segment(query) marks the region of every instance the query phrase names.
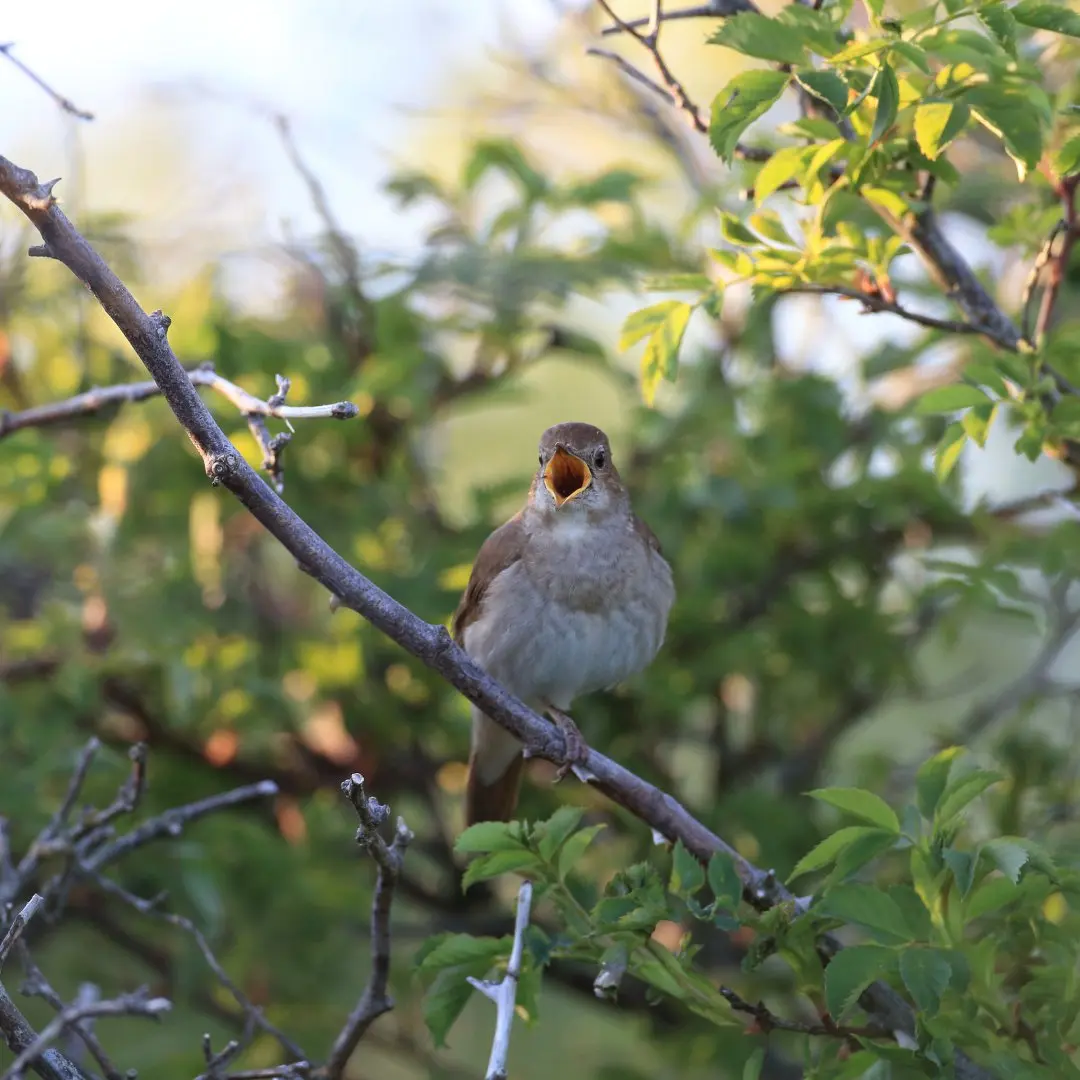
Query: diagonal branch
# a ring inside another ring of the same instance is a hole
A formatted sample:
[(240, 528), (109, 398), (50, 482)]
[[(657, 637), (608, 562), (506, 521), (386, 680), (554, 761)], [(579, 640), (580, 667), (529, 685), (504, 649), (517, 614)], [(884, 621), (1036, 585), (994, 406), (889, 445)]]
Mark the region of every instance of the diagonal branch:
[[(285, 504), (243, 459), (219, 427), (169, 346), (163, 316), (146, 314), (120, 280), (60, 210), (52, 196), (53, 183), (40, 184), (35, 175), (0, 156), (0, 191), (21, 209), (39, 231), (51, 256), (64, 263), (88, 286), (143, 361), (202, 458), (207, 476), (233, 493), (297, 560), (300, 566), (339, 599), (446, 680), (489, 717), (523, 742), (531, 754), (559, 764), (567, 762), (567, 746), (561, 732), (501, 687), (453, 641), (445, 626), (425, 623), (350, 565)], [(728, 854), (739, 872), (747, 901), (760, 910), (794, 899), (772, 872), (757, 868), (694, 817), (676, 800), (590, 747), (583, 762), (595, 787), (672, 842), (679, 839), (694, 856), (706, 863), (717, 851)], [(861, 996), (868, 1011), (888, 1030), (915, 1031), (914, 1013), (901, 996), (883, 983), (875, 983)], [(991, 1075), (958, 1052), (955, 1065), (958, 1080), (983, 1080)], [(825, 958), (840, 952), (840, 943), (827, 934), (819, 945)]]
[(0, 52), (17, 68), (48, 95), (61, 109), (78, 119), (89, 121), (94, 119), (94, 115), (77, 107), (72, 101), (57, 91), (28, 66), (13, 55), (14, 42), (0, 44)]

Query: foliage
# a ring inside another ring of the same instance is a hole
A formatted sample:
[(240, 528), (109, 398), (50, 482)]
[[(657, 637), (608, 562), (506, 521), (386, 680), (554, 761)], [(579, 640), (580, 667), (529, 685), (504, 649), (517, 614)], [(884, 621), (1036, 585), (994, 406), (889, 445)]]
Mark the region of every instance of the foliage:
[[(502, 890), (520, 874), (538, 885), (519, 1005), (532, 1026), (514, 1030), (515, 1075), (616, 1075), (873, 1077), (948, 1076), (958, 1049), (1007, 1077), (1076, 1074), (1075, 751), (1045, 653), (1026, 663), (1044, 623), (1060, 648), (1077, 619), (1060, 594), (1080, 570), (1074, 519), (1035, 531), (960, 498), (964, 455), (1010, 427), (1023, 454), (1065, 453), (1076, 434), (1074, 271), (1053, 223), (1070, 208), (1077, 165), (1075, 13), (1061, 4), (864, 4), (868, 29), (850, 32), (850, 2), (728, 17), (702, 49), (713, 74), (733, 52), (762, 63), (717, 87), (708, 142), (754, 194), (749, 207), (729, 184), (697, 195), (674, 223), (656, 211), (657, 179), (623, 162), (558, 174), (524, 137), (478, 139), (457, 174), (411, 172), (391, 179), (391, 192), (435, 221), (419, 257), (375, 262), (331, 230), (290, 273), (291, 294), (273, 319), (241, 314), (217, 295), (212, 267), (164, 304), (183, 361), (204, 361), (260, 397), (285, 373), (296, 405), (350, 398), (362, 410), (357, 423), (300, 422), (285, 456), (286, 497), (316, 530), (398, 599), (433, 622), (449, 618), (482, 539), (525, 489), (542, 426), (609, 408), (620, 469), (674, 565), (679, 596), (662, 655), (633, 683), (574, 706), (588, 741), (670, 792), (738, 851), (810, 899), (757, 910), (741, 894), (734, 862), (656, 845), (637, 821), (533, 763), (517, 823), (458, 832), (469, 716), (461, 698), (306, 580), (224, 494), (210, 490), (162, 401), (149, 401), (53, 429), (26, 428), (0, 440), (0, 803), (18, 853), (57, 806), (73, 750), (91, 730), (116, 747), (144, 736), (154, 749), (146, 812), (266, 775), (282, 788), (273, 813), (214, 819), (178, 847), (122, 871), (121, 883), (147, 897), (162, 889), (203, 928), (244, 989), (305, 1042), (330, 1036), (364, 980), (366, 876), (342, 865), (346, 836), (336, 785), (354, 769), (417, 832), (395, 906), (396, 1040), (364, 1042), (408, 1076), (474, 1073), (486, 1056), (490, 1013), (470, 1010), (469, 977), (502, 970), (510, 943)], [(959, 291), (943, 294), (909, 272), (930, 203), (983, 222), (1004, 261), (1060, 258), (1060, 296), (1045, 320), (1018, 294), (1019, 345), (938, 327), (873, 343), (854, 364), (858, 386), (915, 371), (947, 343), (962, 360), (960, 382), (934, 388), (899, 413), (871, 404), (833, 369), (802, 370), (784, 354), (782, 327), (801, 317), (789, 291), (840, 288), (857, 299), (824, 310), (838, 352), (853, 307), (946, 312), (985, 330)], [(11, 252), (0, 269), (0, 406), (13, 412), (140, 376), (103, 320), (56, 267)], [(197, 955), (157, 925), (120, 924), (106, 897), (74, 895), (85, 925), (48, 928), (59, 983), (137, 984), (149, 971), (189, 998), (183, 1042), (131, 1041), (136, 1064), (168, 1077), (200, 1070), (198, 1032), (236, 1021), (210, 994)], [(919, 1022), (911, 1045), (873, 1027), (862, 990), (883, 980), (914, 1007)], [(150, 273), (113, 218), (79, 222), (133, 286)], [(635, 295), (618, 348), (642, 350), (636, 379), (581, 302), (614, 307)], [(759, 136), (773, 105), (799, 98), (807, 113)], [(242, 419), (210, 397), (243, 452), (259, 461)], [(962, 701), (948, 695), (973, 667), (976, 682)], [(836, 931), (847, 947), (833, 956), (820, 935)], [(585, 1053), (615, 1015), (598, 1059)]]

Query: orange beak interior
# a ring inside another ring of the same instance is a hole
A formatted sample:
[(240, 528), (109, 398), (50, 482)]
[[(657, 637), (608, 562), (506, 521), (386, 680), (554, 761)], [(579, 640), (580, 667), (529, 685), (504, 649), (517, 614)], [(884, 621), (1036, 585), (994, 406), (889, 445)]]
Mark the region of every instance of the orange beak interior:
[(558, 445), (544, 472), (545, 485), (555, 500), (557, 508), (589, 487), (592, 478), (590, 469), (583, 460)]

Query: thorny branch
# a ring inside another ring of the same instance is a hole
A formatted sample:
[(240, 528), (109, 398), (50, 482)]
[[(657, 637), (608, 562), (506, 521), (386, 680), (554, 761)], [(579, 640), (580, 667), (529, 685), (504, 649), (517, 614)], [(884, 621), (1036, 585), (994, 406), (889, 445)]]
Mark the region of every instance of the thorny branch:
[[(437, 673), (522, 742), (533, 755), (562, 765), (568, 758), (562, 733), (502, 688), (454, 642), (444, 626), (427, 624), (353, 568), (263, 483), (224, 435), (169, 346), (163, 316), (144, 312), (129, 291), (61, 211), (51, 193), (56, 182), (40, 184), (35, 175), (0, 156), (0, 189), (39, 230), (49, 254), (67, 266), (89, 287), (147, 367), (204, 462), (207, 477), (230, 490), (307, 571), (345, 605), (354, 610)], [(746, 900), (760, 910), (794, 899), (772, 871), (760, 870), (685, 810), (676, 800), (590, 747), (583, 762), (598, 789), (670, 841), (681, 840), (686, 848), (704, 863), (720, 850), (730, 856), (743, 882)], [(888, 1030), (914, 1032), (914, 1012), (901, 996), (883, 983), (875, 983), (861, 997), (867, 1011)], [(982, 1080), (989, 1074), (958, 1054), (956, 1069), (959, 1080)], [(835, 955), (842, 946), (828, 935), (819, 946), (826, 957)]]
[(512, 947), (505, 975), (499, 983), (486, 982), (470, 976), (467, 981), (496, 1005), (496, 1023), (485, 1080), (506, 1080), (508, 1075), (507, 1066), (511, 1030), (516, 1006), (516, 997), (521, 970), (525, 932), (528, 928), (532, 897), (532, 884), (525, 880), (519, 888)]
[(887, 1037), (890, 1033), (875, 1026), (855, 1026), (837, 1025), (827, 1015), (818, 1023), (791, 1020), (776, 1015), (762, 1002), (752, 1004), (726, 986), (721, 986), (718, 991), (729, 1003), (734, 1011), (744, 1013), (753, 1017), (753, 1022), (749, 1030), (767, 1034), (772, 1031), (796, 1032), (812, 1036), (832, 1037), (853, 1041), (860, 1037), (869, 1038)]
[(94, 119), (94, 115), (89, 112), (79, 109), (71, 100), (61, 94), (26, 65), (13, 54), (14, 42), (0, 44), (0, 52), (17, 68), (48, 95), (58, 105), (60, 109), (79, 119), (89, 121)]

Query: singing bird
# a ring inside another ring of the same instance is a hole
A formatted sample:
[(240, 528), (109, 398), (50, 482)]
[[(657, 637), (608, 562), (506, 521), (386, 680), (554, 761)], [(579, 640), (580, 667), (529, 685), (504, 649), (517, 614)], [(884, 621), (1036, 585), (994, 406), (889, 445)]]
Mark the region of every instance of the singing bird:
[[(540, 438), (538, 467), (523, 509), (492, 533), (480, 549), (452, 624), (454, 638), (485, 671), (536, 711), (547, 713), (566, 735), (569, 754), (561, 773), (587, 753), (577, 728), (566, 712), (576, 697), (613, 686), (648, 666), (661, 647), (675, 594), (671, 570), (652, 531), (634, 514), (629, 495), (612, 460), (610, 442), (602, 430), (587, 423), (569, 422), (550, 427)], [(466, 824), (487, 820), (509, 820), (516, 807), (524, 761), (520, 741), (473, 706), (472, 739), (466, 795)]]

